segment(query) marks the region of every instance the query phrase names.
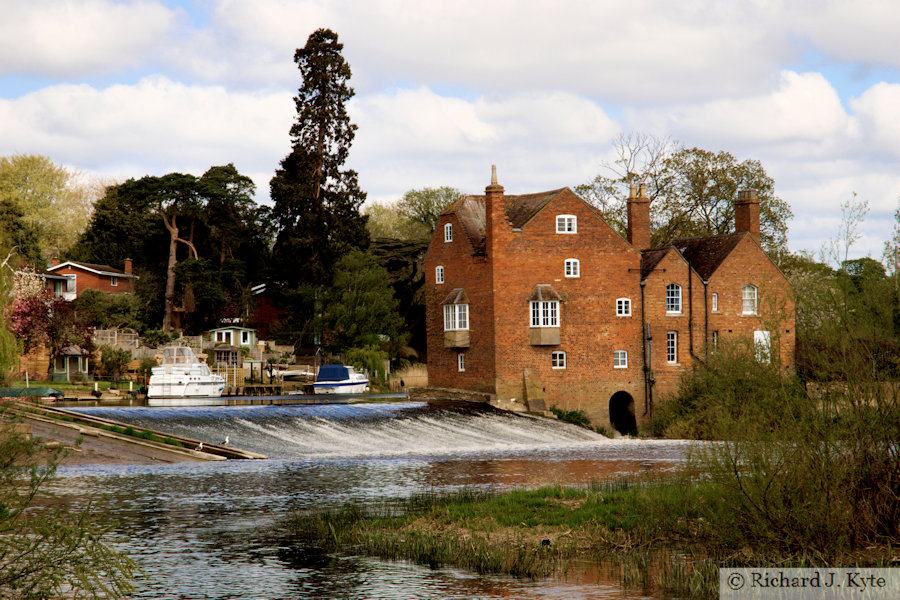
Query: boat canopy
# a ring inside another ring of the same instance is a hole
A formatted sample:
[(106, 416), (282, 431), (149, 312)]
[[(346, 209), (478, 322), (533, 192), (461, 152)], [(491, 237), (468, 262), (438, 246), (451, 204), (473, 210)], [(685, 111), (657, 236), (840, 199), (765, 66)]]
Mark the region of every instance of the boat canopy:
[(350, 375), (347, 366), (333, 364), (331, 365), (323, 365), (320, 369), (316, 380), (317, 382), (334, 381), (343, 381), (349, 379)]

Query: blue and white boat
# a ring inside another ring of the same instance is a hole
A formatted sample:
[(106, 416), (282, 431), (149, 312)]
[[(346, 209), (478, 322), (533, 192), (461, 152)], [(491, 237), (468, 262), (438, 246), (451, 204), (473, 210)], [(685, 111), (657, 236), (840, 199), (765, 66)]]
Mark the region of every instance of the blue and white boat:
[(366, 375), (358, 372), (351, 366), (335, 364), (331, 365), (323, 365), (319, 370), (313, 389), (315, 394), (355, 394), (364, 393), (368, 385), (368, 379)]

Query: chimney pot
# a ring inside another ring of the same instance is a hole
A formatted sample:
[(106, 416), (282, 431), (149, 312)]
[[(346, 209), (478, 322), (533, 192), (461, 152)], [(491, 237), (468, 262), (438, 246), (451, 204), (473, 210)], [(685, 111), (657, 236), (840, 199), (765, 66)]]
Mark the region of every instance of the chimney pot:
[(751, 189), (746, 189), (738, 191), (738, 197), (734, 204), (735, 224), (735, 228), (736, 232), (748, 232), (758, 243), (760, 240), (760, 210), (758, 197), (756, 191)]
[[(639, 250), (650, 248), (650, 225), (649, 208), (650, 202), (645, 196), (645, 189), (644, 184), (636, 185), (631, 185), (631, 196), (627, 202), (627, 241)], [(637, 187), (637, 195), (635, 193)]]

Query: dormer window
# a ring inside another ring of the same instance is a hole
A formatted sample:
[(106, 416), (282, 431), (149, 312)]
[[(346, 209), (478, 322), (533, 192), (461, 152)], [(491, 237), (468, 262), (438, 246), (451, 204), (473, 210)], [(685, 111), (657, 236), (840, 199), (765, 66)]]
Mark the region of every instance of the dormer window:
[(469, 330), (469, 302), (465, 291), (461, 288), (456, 288), (447, 296), (442, 304), (444, 321), (444, 348), (468, 348), (470, 343)]
[(574, 215), (557, 215), (556, 220), (556, 233), (563, 234), (573, 234), (577, 233), (577, 217)]
[(580, 277), (580, 260), (572, 258), (574, 259), (565, 259), (565, 265), (564, 272), (566, 278), (576, 278)]
[(448, 243), (453, 241), (453, 229), (451, 223), (444, 224), (444, 243)]

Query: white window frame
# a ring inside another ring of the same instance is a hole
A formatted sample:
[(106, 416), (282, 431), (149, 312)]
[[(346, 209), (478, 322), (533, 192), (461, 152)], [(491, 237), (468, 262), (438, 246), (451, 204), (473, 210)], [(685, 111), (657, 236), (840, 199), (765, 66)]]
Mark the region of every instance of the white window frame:
[(714, 312), (718, 312), (719, 309), (718, 304), (718, 293), (714, 292), (713, 291), (711, 298), (711, 311)]
[(666, 341), (666, 359), (668, 364), (678, 364), (678, 335), (677, 331), (668, 331)]
[(444, 284), (444, 266), (435, 266), (435, 284)]
[(713, 332), (712, 330), (712, 344), (713, 348), (718, 348), (719, 334), (718, 330), (714, 330)]
[(630, 298), (623, 297), (616, 299), (616, 316), (623, 317), (628, 317), (632, 316), (631, 307), (631, 302)]
[(465, 353), (459, 353), (457, 357), (458, 359), (458, 371), (461, 372), (465, 372), (466, 368), (465, 367)]
[(452, 223), (446, 223), (444, 226), (444, 243), (448, 243), (453, 241), (453, 230)]
[(530, 301), (530, 323), (532, 328), (553, 327), (559, 327), (559, 300), (545, 300), (543, 301)]
[(682, 288), (679, 284), (671, 283), (666, 286), (666, 313), (671, 315), (680, 314), (682, 313)]
[(742, 315), (758, 315), (758, 288), (751, 284), (749, 284), (742, 287), (741, 291), (742, 301)]
[(551, 368), (557, 370), (562, 370), (566, 369), (567, 362), (566, 351), (554, 351), (551, 355)]
[(250, 343), (250, 332), (248, 331), (241, 331), (241, 345), (249, 345)]
[(457, 331), (469, 329), (468, 304), (461, 303), (459, 304), (444, 304), (444, 331)]
[(561, 234), (577, 234), (577, 216), (569, 214), (556, 215), (556, 233)]
[(580, 260), (575, 258), (565, 259), (564, 268), (565, 278), (580, 278)]
[(614, 369), (624, 369), (628, 367), (628, 354), (626, 350), (614, 350)]
[(111, 287), (117, 287), (118, 285), (118, 277), (116, 276), (111, 276), (110, 279), (110, 283)]
[(771, 360), (771, 331), (757, 330), (754, 333), (754, 343), (756, 359), (759, 362), (763, 364), (768, 364)]

